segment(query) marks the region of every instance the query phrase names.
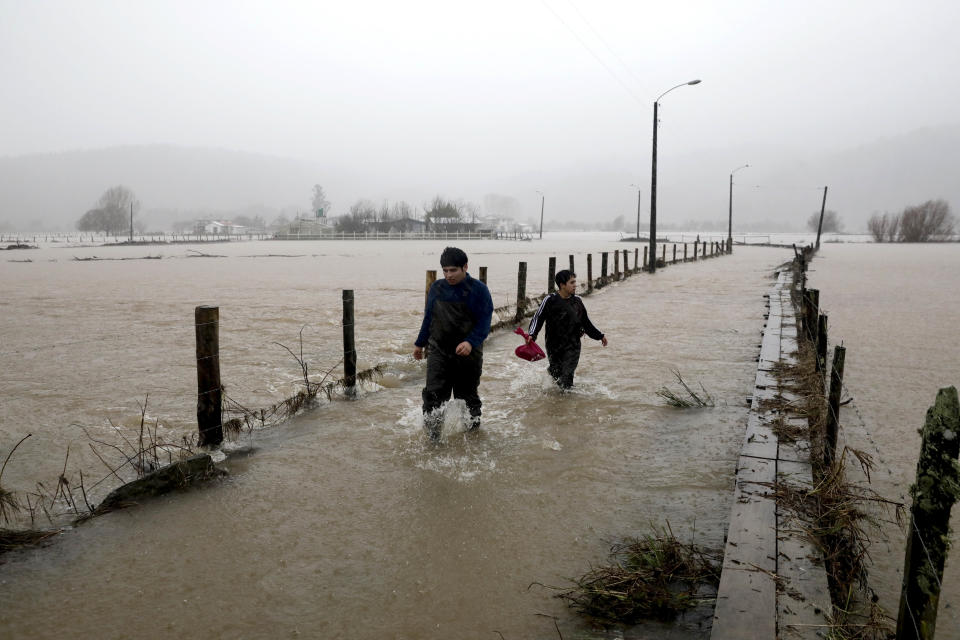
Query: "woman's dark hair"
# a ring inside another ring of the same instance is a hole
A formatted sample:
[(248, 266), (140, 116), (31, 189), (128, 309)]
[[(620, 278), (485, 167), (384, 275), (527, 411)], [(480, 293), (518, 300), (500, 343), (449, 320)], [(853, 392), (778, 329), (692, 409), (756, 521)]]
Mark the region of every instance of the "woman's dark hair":
[(454, 247), (446, 247), (440, 257), (440, 263), (442, 267), (449, 267), (453, 266), (463, 268), (468, 262), (467, 254), (461, 249)]
[(563, 285), (567, 283), (571, 278), (575, 278), (576, 274), (572, 271), (564, 269), (560, 271), (555, 274), (555, 282), (558, 287)]

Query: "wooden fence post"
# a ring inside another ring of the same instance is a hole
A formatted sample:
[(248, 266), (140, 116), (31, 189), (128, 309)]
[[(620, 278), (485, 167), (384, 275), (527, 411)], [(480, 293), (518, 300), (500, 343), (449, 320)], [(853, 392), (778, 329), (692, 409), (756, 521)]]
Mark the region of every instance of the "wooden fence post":
[(594, 287), (592, 265), (592, 254), (588, 253), (586, 257), (587, 265), (587, 286), (588, 292), (592, 292)]
[(518, 269), (517, 300), (517, 308), (515, 321), (519, 322), (524, 317), (526, 305), (526, 286), (527, 266), (527, 262), (519, 262)]
[(805, 312), (803, 317), (804, 323), (804, 329), (808, 340), (815, 345), (817, 344), (817, 318), (819, 311), (819, 289), (806, 289), (807, 296), (804, 301), (805, 305)]
[(556, 257), (550, 257), (549, 260), (548, 271), (548, 275), (547, 292), (550, 293), (555, 290), (555, 280), (554, 280), (556, 273)]
[(569, 270), (574, 273), (576, 272), (575, 267), (575, 257), (573, 254), (569, 254)]
[(479, 269), (479, 280), (485, 284), (487, 284), (487, 267), (482, 265)]
[(666, 266), (666, 244), (662, 244), (662, 253), (661, 262), (662, 260), (664, 266)]
[(196, 306), (195, 311), (195, 325), (198, 391), (197, 404), (197, 414), (200, 446), (210, 447), (219, 445), (223, 440), (222, 417), (222, 389), (219, 364), (219, 306)]
[(635, 247), (634, 254), (634, 273), (638, 273), (640, 271), (639, 256), (639, 249)]
[(629, 254), (628, 250), (624, 249), (623, 252), (623, 268), (624, 278), (628, 277), (631, 273), (629, 266)]
[(608, 252), (601, 252), (601, 277), (600, 281), (602, 286), (606, 285), (607, 278), (608, 262)]
[(674, 242), (672, 252), (672, 264), (676, 264), (677, 258), (677, 246)]
[(695, 241), (693, 244), (693, 255), (692, 260), (697, 262), (698, 256), (699, 241)]
[(824, 451), (824, 468), (829, 469), (835, 459), (839, 427), (839, 414), (842, 389), (845, 354), (845, 347), (837, 345), (835, 349), (831, 371), (831, 380), (829, 390)]
[(620, 254), (619, 250), (613, 252), (614, 256), (614, 279), (615, 281), (620, 279)]
[(825, 377), (826, 373), (827, 337), (828, 318), (826, 314), (819, 314), (817, 327), (816, 356), (816, 371)]
[(648, 246), (644, 246), (643, 263), (643, 268), (645, 271), (648, 270), (648, 252), (649, 248)]
[(355, 396), (356, 376), (356, 364), (357, 360), (355, 346), (355, 337), (354, 290), (342, 290), (342, 297), (343, 312), (342, 317), (343, 339), (344, 385), (348, 396)]
[(688, 247), (686, 242), (684, 242), (683, 245), (683, 262), (686, 262), (688, 259)]
[(949, 526), (951, 508), (958, 497), (957, 487), (960, 482), (956, 461), (960, 452), (960, 402), (955, 386), (939, 389), (934, 405), (928, 409), (922, 433), (922, 442), (915, 483), (911, 488), (912, 503), (905, 557), (905, 564), (896, 635), (896, 640), (932, 640), (934, 635), (940, 592), (950, 533)]

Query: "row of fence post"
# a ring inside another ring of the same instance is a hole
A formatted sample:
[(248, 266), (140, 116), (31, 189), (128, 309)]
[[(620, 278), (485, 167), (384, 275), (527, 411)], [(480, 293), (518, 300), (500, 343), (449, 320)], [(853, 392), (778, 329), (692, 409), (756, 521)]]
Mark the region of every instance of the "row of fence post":
[[(819, 290), (801, 285), (801, 330), (804, 338), (808, 340), (815, 353), (815, 369), (827, 391), (826, 413), (824, 443), (821, 462), (823, 469), (829, 470), (835, 460), (840, 422), (839, 417), (843, 384), (843, 375), (845, 356), (845, 346), (835, 345), (828, 385), (827, 362), (828, 334), (828, 316), (820, 310)], [(804, 249), (804, 260), (799, 262), (801, 269), (805, 270), (810, 251)], [(805, 276), (800, 279), (805, 282)]]
[[(270, 237), (265, 233), (224, 234), (168, 234), (161, 232), (150, 234), (140, 234), (138, 242), (166, 243), (171, 242), (204, 242), (224, 240), (263, 240)], [(112, 237), (116, 243), (127, 242), (127, 238), (120, 242), (118, 235), (103, 234), (75, 235), (34, 235), (26, 237), (16, 234), (10, 235), (0, 235), (0, 243), (9, 242), (24, 242), (28, 241), (37, 242), (38, 238), (48, 243), (53, 242), (74, 242), (72, 238), (76, 237), (76, 242), (83, 242), (86, 237), (88, 242), (106, 242)]]
[[(910, 491), (912, 497), (896, 632), (896, 640), (934, 640), (943, 575), (950, 539), (949, 522), (953, 504), (960, 498), (960, 400), (955, 386), (939, 389), (934, 404), (928, 409), (924, 425), (921, 431), (922, 440), (915, 481)], [(812, 250), (806, 249), (796, 257), (801, 270), (802, 334), (816, 349), (816, 370), (826, 381), (827, 315), (820, 312), (819, 290), (805, 288), (805, 272)], [(827, 396), (823, 459), (824, 474), (835, 464), (846, 349), (838, 344), (834, 349)]]
[[(219, 361), (219, 307), (203, 305), (195, 308), (196, 349), (198, 390), (197, 413), (200, 446), (218, 446), (223, 440), (222, 411), (222, 390)], [(601, 252), (601, 272), (598, 281), (593, 278), (593, 254), (586, 255), (587, 281), (587, 293), (602, 287), (610, 282), (623, 279), (646, 268), (648, 247), (644, 247), (643, 267), (638, 265), (639, 249), (634, 249), (633, 269), (629, 265), (629, 249), (614, 251), (613, 275), (609, 274), (609, 252)], [(342, 319), (343, 339), (344, 387), (348, 395), (354, 395), (357, 378), (356, 364), (354, 294), (353, 290), (342, 290), (343, 315)], [(527, 313), (527, 263), (522, 261), (518, 265), (515, 321), (519, 322)], [(547, 293), (555, 291), (556, 257), (549, 257)], [(425, 282), (425, 303), (431, 286), (437, 279), (437, 270), (427, 270)], [(486, 284), (488, 271), (486, 266), (480, 266), (479, 279)], [(569, 270), (575, 272), (575, 255), (569, 254)], [(694, 259), (696, 259), (698, 243), (694, 243)], [(674, 263), (676, 260), (676, 244), (673, 248)], [(687, 248), (684, 242), (684, 260), (686, 260)], [(621, 252), (623, 270), (620, 262)]]
[[(198, 444), (203, 447), (215, 447), (223, 442), (222, 404), (223, 388), (220, 374), (219, 351), (219, 307), (203, 305), (195, 307), (195, 325), (198, 392), (197, 396)], [(355, 345), (354, 290), (342, 290), (343, 367), (344, 371), (343, 384), (346, 394), (351, 397), (355, 396), (357, 377), (357, 357)]]

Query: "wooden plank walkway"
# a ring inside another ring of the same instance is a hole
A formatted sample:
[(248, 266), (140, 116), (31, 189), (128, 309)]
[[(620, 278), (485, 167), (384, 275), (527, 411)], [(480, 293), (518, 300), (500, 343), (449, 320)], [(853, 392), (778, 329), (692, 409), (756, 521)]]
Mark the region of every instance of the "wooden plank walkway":
[(794, 362), (797, 349), (796, 315), (791, 298), (792, 272), (782, 270), (769, 296), (767, 318), (758, 360), (757, 376), (743, 443), (737, 465), (734, 495), (711, 636), (712, 640), (824, 638), (830, 605), (826, 574), (820, 554), (804, 536), (801, 523), (789, 511), (779, 509), (772, 496), (777, 482), (803, 486), (812, 483), (809, 442), (779, 442), (773, 426), (780, 420), (805, 424), (807, 420), (785, 415), (765, 402), (781, 396), (788, 401), (796, 399), (795, 395), (780, 386), (774, 372), (777, 364)]

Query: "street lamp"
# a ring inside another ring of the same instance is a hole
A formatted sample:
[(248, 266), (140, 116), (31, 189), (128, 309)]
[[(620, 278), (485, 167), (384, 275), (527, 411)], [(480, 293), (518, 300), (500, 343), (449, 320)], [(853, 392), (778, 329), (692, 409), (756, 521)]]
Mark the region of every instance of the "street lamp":
[(637, 229), (636, 233), (638, 242), (640, 239), (640, 227), (641, 205), (641, 191), (639, 185), (635, 184), (630, 184), (629, 187), (637, 187), (638, 191), (637, 219)]
[(537, 193), (541, 195), (541, 213), (540, 220), (539, 239), (542, 239), (543, 227), (543, 222), (544, 206), (545, 198), (544, 193), (538, 190)]
[(649, 272), (654, 273), (656, 269), (656, 197), (657, 175), (657, 139), (658, 117), (658, 103), (661, 98), (671, 91), (682, 86), (699, 84), (702, 80), (697, 79), (674, 86), (662, 94), (654, 101), (653, 124), (652, 163), (650, 222)]
[(729, 205), (728, 228), (727, 253), (732, 254), (732, 198), (733, 176), (739, 170), (750, 166), (748, 163), (735, 169), (730, 173), (729, 194)]

